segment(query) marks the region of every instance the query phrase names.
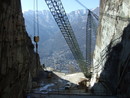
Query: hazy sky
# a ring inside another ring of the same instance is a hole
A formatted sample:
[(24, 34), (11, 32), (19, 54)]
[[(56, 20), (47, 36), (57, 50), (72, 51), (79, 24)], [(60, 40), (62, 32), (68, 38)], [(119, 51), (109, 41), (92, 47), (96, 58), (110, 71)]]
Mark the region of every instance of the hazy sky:
[[(61, 0), (66, 11), (68, 13), (75, 10), (80, 9), (85, 9), (74, 0)], [(80, 2), (84, 4), (87, 8), (92, 9), (97, 7), (98, 5), (99, 7), (99, 0), (79, 0)], [(21, 0), (22, 4), (22, 10), (25, 11), (29, 10), (33, 10), (33, 4), (34, 0)], [(38, 7), (39, 5), (39, 10), (48, 10), (48, 8), (45, 2), (45, 0), (38, 0), (39, 4)]]

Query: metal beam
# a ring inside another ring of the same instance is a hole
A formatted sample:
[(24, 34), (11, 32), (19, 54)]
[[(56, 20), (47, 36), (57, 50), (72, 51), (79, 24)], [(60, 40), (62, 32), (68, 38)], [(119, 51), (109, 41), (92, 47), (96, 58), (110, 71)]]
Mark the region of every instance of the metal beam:
[(81, 70), (87, 77), (88, 73), (88, 72), (85, 60), (82, 54), (77, 41), (70, 23), (65, 11), (63, 6), (61, 0), (45, 0), (45, 1), (48, 6), (48, 7), (50, 10), (57, 24), (61, 31), (61, 32), (65, 39), (69, 47), (72, 52), (73, 55), (75, 59), (79, 65), (81, 69)]

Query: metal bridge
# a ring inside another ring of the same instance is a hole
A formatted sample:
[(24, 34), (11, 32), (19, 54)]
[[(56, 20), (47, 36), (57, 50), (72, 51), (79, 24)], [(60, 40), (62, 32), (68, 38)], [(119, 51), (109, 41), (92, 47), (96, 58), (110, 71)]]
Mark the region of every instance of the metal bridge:
[[(92, 27), (94, 24), (94, 19), (92, 18), (98, 19), (98, 17), (93, 13), (89, 10), (88, 15), (87, 30), (86, 35), (87, 39), (86, 37), (86, 44), (87, 42), (86, 47), (87, 47), (86, 50), (86, 61), (85, 58), (84, 59), (83, 55), (80, 49), (77, 41), (75, 35), (68, 18), (63, 6), (61, 0), (45, 0), (45, 1), (48, 6), (48, 7), (50, 10), (59, 28), (66, 41), (66, 42), (68, 45), (70, 49), (71, 50), (74, 57), (77, 62), (78, 63), (81, 70), (84, 74), (86, 77), (90, 77), (91, 74), (89, 68), (91, 65), (92, 59), (91, 61), (92, 56), (91, 45), (92, 32), (96, 32), (97, 31), (92, 31)], [(96, 25), (95, 27), (97, 27)]]

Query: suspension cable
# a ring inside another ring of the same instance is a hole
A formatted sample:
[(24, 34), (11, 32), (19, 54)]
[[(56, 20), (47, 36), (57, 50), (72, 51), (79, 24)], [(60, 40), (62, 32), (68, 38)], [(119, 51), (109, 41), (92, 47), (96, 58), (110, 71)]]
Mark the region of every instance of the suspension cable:
[(34, 33), (34, 37), (35, 35), (35, 9), (36, 11), (35, 4), (35, 0), (34, 0), (33, 4), (34, 2), (33, 6), (34, 14), (33, 20), (34, 24), (33, 23)]
[(93, 12), (89, 9), (83, 4), (78, 0), (74, 0), (87, 10), (92, 14), (93, 14), (94, 17), (98, 20), (99, 20), (99, 17)]
[(36, 16), (37, 20), (37, 33), (39, 37), (39, 20), (38, 16), (39, 18), (38, 13), (38, 0), (35, 1), (37, 1), (36, 4), (36, 12), (37, 18)]
[(38, 0), (34, 0), (34, 6), (33, 4), (34, 12), (34, 41), (36, 44), (35, 43), (36, 47), (36, 64), (38, 68), (38, 49), (39, 35), (39, 26), (38, 13)]

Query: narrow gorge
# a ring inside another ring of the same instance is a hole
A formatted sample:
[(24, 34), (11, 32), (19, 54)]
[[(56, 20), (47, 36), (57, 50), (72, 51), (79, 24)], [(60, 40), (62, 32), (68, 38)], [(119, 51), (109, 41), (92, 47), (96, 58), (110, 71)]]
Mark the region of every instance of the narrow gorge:
[[(100, 0), (100, 16), (98, 29), (97, 31), (96, 44), (93, 57), (92, 76), (90, 82), (90, 90), (93, 95), (98, 93), (102, 90), (104, 95), (108, 93), (112, 95), (117, 96), (116, 98), (130, 98), (130, 9), (130, 0)], [(1, 0), (0, 3), (0, 98), (26, 98), (26, 92), (32, 90), (33, 78), (37, 76), (38, 72), (41, 70), (39, 54), (34, 51), (34, 46), (26, 30), (25, 23), (23, 16), (21, 5), (21, 0)], [(103, 98), (108, 98), (107, 96)]]

